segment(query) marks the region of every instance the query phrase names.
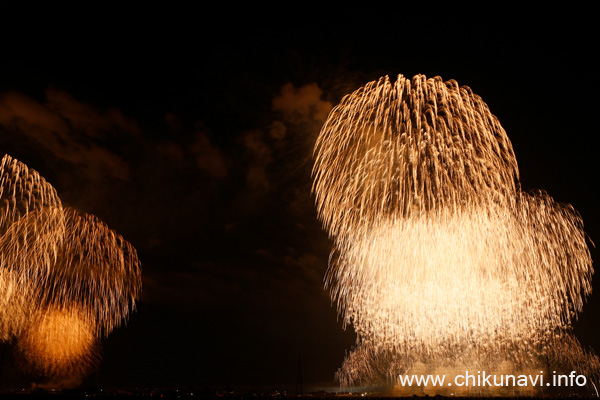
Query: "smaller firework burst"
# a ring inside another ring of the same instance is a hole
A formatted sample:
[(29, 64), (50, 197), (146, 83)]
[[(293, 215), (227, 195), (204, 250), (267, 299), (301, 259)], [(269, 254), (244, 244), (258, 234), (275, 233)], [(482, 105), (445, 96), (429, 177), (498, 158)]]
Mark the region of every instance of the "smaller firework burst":
[(52, 186), (35, 171), (7, 155), (0, 161), (0, 307), (0, 340), (9, 341), (16, 337), (18, 350), (24, 360), (23, 365), (38, 373), (51, 376), (83, 374), (98, 362), (97, 342), (128, 318), (141, 289), (141, 266), (134, 247), (95, 217), (64, 206)]

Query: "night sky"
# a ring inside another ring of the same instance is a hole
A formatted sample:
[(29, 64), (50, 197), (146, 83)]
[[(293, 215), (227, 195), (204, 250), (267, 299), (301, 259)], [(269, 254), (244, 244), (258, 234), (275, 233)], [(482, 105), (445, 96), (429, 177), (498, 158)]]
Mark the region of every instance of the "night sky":
[[(381, 76), (426, 74), (456, 80), (480, 95), (500, 121), (513, 144), (524, 189), (544, 189), (558, 201), (570, 203), (580, 212), (591, 240), (600, 244), (597, 137), (599, 79), (595, 59), (599, 34), (584, 10), (514, 16), (512, 11), (492, 10), (476, 15), (432, 10), (425, 5), (414, 9), (371, 8), (272, 10), (250, 7), (232, 10), (226, 5), (210, 9), (75, 9), (72, 14), (41, 9), (35, 19), (23, 18), (23, 11), (3, 6), (5, 48), (0, 57), (0, 153), (13, 156), (44, 176), (57, 190), (64, 203), (100, 218), (134, 245), (142, 262), (143, 290), (135, 312), (127, 323), (102, 341), (102, 363), (82, 384), (104, 387), (191, 387), (272, 388), (295, 390), (300, 356), (303, 388), (335, 388), (334, 374), (356, 339), (351, 327), (344, 331), (322, 282), (332, 244), (317, 218), (311, 191), (312, 147), (327, 113), (344, 95)], [(580, 342), (599, 351), (600, 280), (594, 279), (595, 290), (574, 328)], [(36, 380), (19, 372), (9, 346), (5, 345), (0, 386), (27, 385)], [(598, 265), (597, 249), (592, 248), (594, 265)]]

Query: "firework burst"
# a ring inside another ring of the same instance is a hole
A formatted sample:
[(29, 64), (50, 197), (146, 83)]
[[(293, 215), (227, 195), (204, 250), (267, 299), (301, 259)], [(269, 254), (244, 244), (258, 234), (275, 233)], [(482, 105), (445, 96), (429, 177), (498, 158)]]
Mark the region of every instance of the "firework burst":
[(54, 188), (36, 172), (9, 156), (5, 156), (0, 163), (0, 278), (0, 338), (5, 341), (16, 338), (19, 352), (24, 358), (23, 364), (44, 375), (81, 374), (94, 365), (97, 359), (97, 340), (107, 335), (129, 317), (141, 288), (141, 267), (134, 247), (95, 217), (80, 213), (62, 204)]
[[(566, 335), (572, 320), (591, 291), (592, 263), (580, 215), (569, 205), (558, 204), (544, 192), (526, 193), (521, 190), (516, 158), (506, 132), (484, 102), (468, 88), (438, 77), (431, 79), (419, 75), (410, 80), (400, 75), (394, 84), (386, 76), (348, 95), (332, 110), (316, 142), (313, 174), (318, 214), (335, 244), (325, 282), (346, 324), (352, 324), (358, 336), (358, 349), (348, 357), (338, 376), (343, 383), (351, 383), (382, 370), (373, 359), (385, 361), (387, 377), (396, 376), (418, 360), (441, 360), (444, 353), (465, 354), (457, 351), (469, 343), (468, 359), (487, 357), (500, 362), (505, 349), (518, 348), (512, 365), (536, 369), (539, 358), (531, 354), (548, 352), (549, 335)], [(535, 341), (535, 346), (518, 345)]]

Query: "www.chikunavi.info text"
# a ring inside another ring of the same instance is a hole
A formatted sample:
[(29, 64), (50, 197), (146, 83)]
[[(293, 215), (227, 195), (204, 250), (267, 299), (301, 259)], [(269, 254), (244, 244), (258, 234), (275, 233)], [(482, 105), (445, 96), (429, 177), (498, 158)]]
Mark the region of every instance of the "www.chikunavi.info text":
[(543, 370), (538, 374), (519, 375), (503, 374), (488, 374), (484, 371), (471, 372), (465, 370), (465, 374), (458, 374), (451, 377), (444, 375), (398, 375), (398, 382), (400, 386), (429, 386), (440, 387), (444, 386), (473, 387), (546, 387), (570, 387), (577, 386), (581, 387), (587, 385), (587, 378), (583, 375), (578, 374), (574, 371), (567, 375), (554, 373), (545, 376)]

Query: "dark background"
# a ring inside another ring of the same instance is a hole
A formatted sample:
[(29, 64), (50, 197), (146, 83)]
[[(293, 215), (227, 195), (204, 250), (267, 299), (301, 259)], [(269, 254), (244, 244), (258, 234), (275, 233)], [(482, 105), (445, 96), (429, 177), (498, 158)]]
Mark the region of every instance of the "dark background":
[[(25, 9), (6, 2), (2, 6), (4, 48), (0, 60), (0, 152), (10, 154), (41, 173), (55, 187), (64, 202), (100, 218), (137, 248), (143, 267), (143, 291), (137, 309), (126, 325), (102, 341), (102, 364), (81, 384), (115, 388), (148, 387), (220, 387), (295, 390), (300, 356), (304, 390), (337, 387), (332, 377), (356, 339), (351, 328), (344, 331), (323, 285), (331, 243), (316, 217), (310, 186), (312, 148), (326, 111), (346, 94), (383, 75), (437, 75), (471, 87), (499, 118), (514, 146), (524, 189), (546, 189), (557, 201), (571, 203), (581, 214), (590, 239), (599, 242), (597, 129), (598, 81), (596, 55), (598, 36), (588, 9), (543, 10), (528, 14), (516, 9), (437, 9), (431, 5), (326, 9), (304, 5), (281, 9), (231, 5), (208, 8), (89, 6), (65, 9)], [(597, 332), (600, 301), (593, 293), (573, 329), (583, 344), (600, 350)], [(18, 371), (10, 346), (5, 344), (0, 386), (7, 387), (43, 382)], [(597, 266), (597, 249), (591, 249)]]

